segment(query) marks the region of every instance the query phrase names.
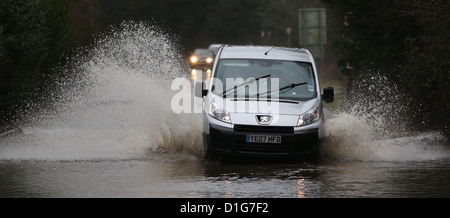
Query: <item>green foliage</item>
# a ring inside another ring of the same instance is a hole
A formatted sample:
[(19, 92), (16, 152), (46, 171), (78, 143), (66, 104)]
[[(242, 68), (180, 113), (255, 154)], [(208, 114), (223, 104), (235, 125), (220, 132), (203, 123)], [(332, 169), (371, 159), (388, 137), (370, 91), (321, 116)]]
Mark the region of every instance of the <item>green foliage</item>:
[[(448, 14), (450, 10), (450, 3), (446, 0), (437, 0), (433, 1), (425, 0), (400, 1), (396, 0), (371, 0), (367, 1), (349, 0), (322, 0), (341, 12), (347, 24), (341, 37), (334, 42), (338, 60), (343, 72), (350, 76), (350, 80), (360, 74), (368, 74), (373, 71), (367, 71), (361, 69), (371, 69), (378, 70), (396, 82), (403, 88), (408, 91), (409, 96), (415, 100), (415, 106), (411, 108), (418, 119), (418, 126), (425, 128), (435, 128), (440, 129), (450, 136), (450, 105), (449, 101), (450, 97), (450, 20)], [(352, 69), (347, 67), (352, 65)]]
[(7, 113), (15, 114), (18, 109), (36, 100), (36, 96), (51, 85), (51, 81), (55, 76), (54, 66), (61, 60), (62, 55), (70, 53), (71, 47), (71, 36), (70, 29), (68, 25), (69, 15), (67, 8), (64, 1), (54, 0), (2, 0), (0, 3), (0, 25), (1, 29), (0, 38), (0, 115), (3, 116)]
[(403, 52), (408, 58), (400, 75), (400, 80), (404, 82), (404, 86), (424, 105), (422, 114), (428, 118), (431, 125), (439, 127), (450, 136), (450, 105), (450, 19), (448, 13), (450, 10), (450, 2), (443, 0), (430, 1), (418, 0), (411, 0), (413, 1), (401, 2), (402, 13), (416, 17), (415, 23), (421, 30), (418, 34), (408, 38), (404, 41), (408, 48)]
[[(5, 51), (5, 49), (3, 45), (3, 26), (0, 25), (0, 62), (2, 62), (4, 57)], [(1, 14), (1, 10), (0, 12)]]
[[(267, 0), (137, 0), (130, 1), (115, 0), (0, 0), (0, 120), (4, 117), (11, 117), (10, 111), (17, 111), (31, 103), (44, 102), (43, 93), (52, 88), (59, 77), (63, 76), (58, 67), (64, 65), (64, 57), (70, 56), (71, 50), (79, 45), (88, 46), (94, 35), (122, 22), (132, 20), (141, 20), (153, 22), (174, 36), (179, 36), (180, 45), (188, 52), (198, 47), (205, 47), (213, 43), (252, 44), (268, 44), (287, 45), (285, 30), (288, 26), (294, 27), (291, 41), (296, 43), (297, 9), (305, 5), (311, 5), (311, 0), (283, 0), (279, 1)], [(260, 38), (260, 30), (272, 32), (271, 38)]]
[[(57, 67), (64, 64), (64, 56), (70, 56), (72, 49), (80, 43), (87, 44), (94, 34), (127, 20), (141, 20), (152, 21), (174, 35), (180, 36), (180, 44), (188, 51), (214, 43), (287, 45), (286, 27), (293, 27), (291, 42), (295, 47), (297, 39), (297, 9), (308, 7), (323, 7), (318, 1), (302, 0), (137, 0), (132, 1), (110, 0), (0, 0), (0, 117), (11, 117), (10, 112), (22, 108), (30, 103), (41, 101), (42, 93), (51, 88), (62, 74)], [(409, 92), (409, 97), (416, 99), (415, 108), (417, 117), (422, 117), (419, 121), (426, 121), (424, 127), (442, 129), (450, 135), (450, 91), (450, 22), (449, 18), (450, 4), (447, 0), (411, 0), (407, 1), (391, 0), (322, 0), (330, 13), (340, 12), (342, 21), (330, 21), (335, 24), (347, 23), (339, 33), (330, 36), (341, 71), (349, 76), (350, 81), (360, 74), (369, 74), (373, 72), (380, 72)], [(260, 38), (260, 31), (270, 31), (271, 37)], [(337, 29), (333, 24), (329, 29)]]
[[(291, 39), (292, 45), (296, 45), (298, 34), (295, 29), (298, 25), (298, 20), (297, 9), (319, 1), (303, 0), (210, 0), (137, 0), (131, 1), (109, 0), (96, 0), (98, 7), (101, 11), (101, 23), (105, 26), (115, 25), (125, 20), (151, 20), (182, 38), (182, 44), (188, 51), (198, 47), (205, 47), (213, 43), (246, 44), (272, 44), (287, 46), (287, 36), (285, 31), (287, 27), (292, 27), (294, 31)], [(266, 31), (266, 35), (265, 39), (260, 37), (260, 31)], [(271, 36), (266, 36), (270, 30)]]
[[(266, 31), (266, 35), (270, 31), (271, 36), (265, 37), (260, 39), (262, 44), (271, 44), (283, 46), (287, 46), (289, 43), (292, 47), (298, 45), (298, 9), (303, 8), (308, 8), (315, 7), (313, 8), (323, 7), (320, 1), (302, 0), (279, 0), (275, 1), (271, 0), (260, 1), (261, 3), (257, 17), (261, 26), (261, 30)], [(287, 42), (288, 38), (287, 37), (286, 30), (289, 26), (292, 30), (290, 39), (290, 43)]]
[(224, 1), (222, 0), (208, 8), (207, 17), (207, 24), (205, 27), (211, 35), (211, 37), (216, 39), (216, 41), (233, 44), (243, 44), (247, 42), (252, 41), (256, 38), (260, 29), (260, 23), (258, 22), (258, 18), (256, 14), (256, 9), (258, 9), (262, 1), (249, 0), (245, 1)]
[(367, 1), (347, 0), (337, 1), (339, 0), (323, 0), (330, 3), (342, 11), (346, 24), (343, 36), (334, 43), (337, 48), (337, 56), (342, 66), (347, 66), (347, 63), (353, 67), (354, 71), (349, 71), (344, 67), (342, 69), (344, 73), (350, 74), (363, 68), (371, 66), (383, 71), (392, 71), (401, 64), (405, 60), (405, 56), (401, 53), (405, 48), (404, 39), (412, 35), (416, 35), (418, 30), (413, 22), (413, 17), (400, 13), (393, 0), (371, 0)]

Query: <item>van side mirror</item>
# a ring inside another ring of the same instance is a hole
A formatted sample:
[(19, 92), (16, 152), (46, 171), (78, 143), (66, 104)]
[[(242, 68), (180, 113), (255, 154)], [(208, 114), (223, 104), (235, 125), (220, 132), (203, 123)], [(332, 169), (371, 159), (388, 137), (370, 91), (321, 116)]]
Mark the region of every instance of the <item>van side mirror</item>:
[(199, 98), (202, 98), (207, 95), (208, 91), (209, 90), (204, 89), (205, 83), (203, 82), (196, 82), (195, 85), (195, 91), (194, 95)]
[(326, 87), (325, 89), (324, 87), (322, 98), (325, 103), (332, 103), (334, 100), (334, 88), (332, 87)]

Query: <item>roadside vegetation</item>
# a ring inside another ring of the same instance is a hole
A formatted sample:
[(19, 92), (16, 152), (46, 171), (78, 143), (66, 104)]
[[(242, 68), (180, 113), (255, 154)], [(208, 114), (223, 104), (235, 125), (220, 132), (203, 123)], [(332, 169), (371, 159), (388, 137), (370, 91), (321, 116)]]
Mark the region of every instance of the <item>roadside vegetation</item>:
[[(348, 76), (351, 91), (354, 78), (370, 77), (376, 74), (381, 74), (399, 86), (400, 90), (405, 93), (404, 104), (408, 104), (409, 108), (408, 115), (415, 120), (415, 124), (411, 128), (422, 130), (440, 130), (450, 137), (450, 17), (448, 13), (450, 9), (450, 2), (445, 0), (412, 0), (408, 1), (386, 0), (371, 0), (367, 1), (349, 0), (323, 0), (331, 9), (339, 12), (344, 22), (342, 33), (333, 43), (333, 47), (336, 53), (336, 57), (342, 73)], [(391, 116), (402, 116), (394, 114)]]
[[(58, 87), (57, 80), (65, 75), (61, 68), (65, 66), (77, 49), (90, 46), (95, 37), (99, 37), (111, 27), (128, 20), (145, 20), (180, 38), (175, 40), (186, 54), (193, 49), (215, 43), (298, 46), (298, 8), (322, 7), (327, 8), (329, 44), (327, 49), (326, 66), (322, 66), (328, 80), (343, 80), (338, 74), (343, 73), (348, 81), (338, 83), (349, 85), (345, 89), (351, 90), (354, 79), (363, 76), (370, 76), (374, 73), (385, 76), (398, 85), (412, 101), (408, 103), (411, 109), (409, 113), (417, 119), (417, 128), (421, 130), (438, 129), (450, 136), (450, 50), (450, 19), (447, 13), (450, 9), (450, 3), (445, 0), (412, 0), (408, 1), (388, 0), (370, 0), (366, 1), (350, 0), (232, 0), (138, 0), (130, 1), (108, 0), (1, 0), (0, 5), (0, 124), (18, 122), (25, 111), (44, 106), (51, 101)], [(291, 38), (286, 36), (286, 27), (292, 27)]]

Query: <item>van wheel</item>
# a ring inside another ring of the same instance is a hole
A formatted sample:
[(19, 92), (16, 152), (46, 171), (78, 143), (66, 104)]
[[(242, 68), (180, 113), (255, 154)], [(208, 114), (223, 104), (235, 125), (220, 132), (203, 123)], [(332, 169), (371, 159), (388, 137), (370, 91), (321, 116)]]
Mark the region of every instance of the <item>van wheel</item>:
[(312, 158), (316, 160), (318, 160), (320, 157), (321, 152), (320, 147), (321, 149), (321, 144), (322, 144), (320, 139), (317, 139), (316, 141), (312, 155)]
[(217, 156), (212, 153), (209, 148), (209, 144), (208, 135), (207, 137), (204, 133), (203, 137), (204, 153), (204, 159), (207, 161), (212, 161), (217, 159)]

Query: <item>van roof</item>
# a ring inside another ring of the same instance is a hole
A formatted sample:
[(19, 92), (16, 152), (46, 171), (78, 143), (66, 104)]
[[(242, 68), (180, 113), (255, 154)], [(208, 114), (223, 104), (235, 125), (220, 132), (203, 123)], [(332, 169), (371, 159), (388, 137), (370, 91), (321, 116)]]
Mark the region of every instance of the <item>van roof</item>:
[(238, 46), (228, 45), (223, 47), (220, 58), (224, 58), (228, 59), (229, 58), (238, 59), (242, 58), (261, 59), (286, 60), (294, 61), (313, 62), (313, 58), (311, 54), (308, 50), (304, 49), (292, 48), (279, 47), (267, 46)]

